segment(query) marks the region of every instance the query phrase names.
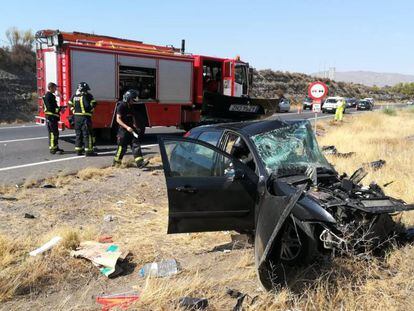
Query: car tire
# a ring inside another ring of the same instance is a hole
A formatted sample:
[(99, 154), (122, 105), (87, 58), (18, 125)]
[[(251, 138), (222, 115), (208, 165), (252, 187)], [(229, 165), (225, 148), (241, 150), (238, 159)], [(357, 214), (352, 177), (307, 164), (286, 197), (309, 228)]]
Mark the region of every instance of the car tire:
[(280, 254), (270, 254), (270, 257), (278, 257), (280, 258), (274, 261), (278, 264), (274, 264), (270, 261), (265, 263), (262, 267), (258, 267), (258, 258), (255, 258), (258, 279), (265, 290), (271, 290), (276, 287), (286, 285), (290, 279), (293, 279), (296, 274), (300, 272), (300, 268), (313, 262), (318, 255), (317, 241), (314, 236), (314, 229), (312, 225), (306, 224), (302, 224), (309, 233), (308, 234), (293, 221), (292, 218), (288, 218), (281, 230), (273, 252), (276, 250), (280, 250)]

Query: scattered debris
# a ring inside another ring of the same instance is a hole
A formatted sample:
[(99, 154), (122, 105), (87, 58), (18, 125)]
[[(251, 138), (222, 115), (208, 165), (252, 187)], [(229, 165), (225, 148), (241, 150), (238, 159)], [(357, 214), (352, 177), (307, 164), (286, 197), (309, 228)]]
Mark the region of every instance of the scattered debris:
[(37, 218), (33, 215), (29, 213), (25, 213), (24, 216), (24, 218), (30, 219), (34, 219)]
[(380, 160), (369, 162), (371, 163), (366, 163), (363, 165), (368, 166), (374, 169), (375, 170), (377, 170), (383, 167), (386, 163), (386, 161), (381, 159)]
[(96, 266), (97, 266), (102, 274), (108, 277), (112, 275), (117, 270), (118, 273), (122, 272), (121, 268), (117, 266), (117, 260), (124, 260), (129, 253), (130, 252), (121, 252), (120, 247), (115, 244), (111, 244), (101, 243), (94, 241), (83, 241), (80, 245), (76, 250), (71, 252), (71, 256), (79, 258), (84, 258), (89, 260)]
[(393, 183), (395, 182), (393, 181), (389, 181), (391, 182), (388, 182), (382, 185), (384, 186), (382, 187), (386, 187), (392, 184)]
[(0, 196), (0, 200), (9, 201), (17, 201), (17, 198), (12, 197), (8, 197)]
[(337, 153), (337, 149), (334, 145), (331, 145), (327, 146), (322, 146), (321, 149), (323, 153), (327, 155), (328, 154), (335, 154)]
[(168, 260), (163, 260), (157, 263), (157, 262), (150, 263), (146, 264), (140, 269), (139, 274), (141, 277), (145, 277), (149, 276), (154, 277), (165, 277), (170, 276), (176, 274), (180, 271), (180, 269), (179, 265), (175, 259), (166, 259)]
[(49, 241), (40, 247), (34, 250), (29, 253), (30, 256), (36, 256), (49, 250), (59, 243), (62, 239), (63, 238), (59, 236), (55, 236)]
[(104, 217), (104, 221), (107, 222), (111, 222), (115, 220), (115, 217), (112, 215), (105, 215)]
[(249, 298), (250, 299), (250, 303), (251, 305), (257, 300), (258, 296), (252, 297), (239, 291), (232, 289), (228, 288), (226, 292), (231, 297), (237, 299), (236, 305), (234, 306), (232, 310), (235, 311), (241, 311), (243, 310), (242, 306), (245, 299), (245, 298)]
[(56, 186), (51, 184), (45, 184), (41, 187), (43, 188), (48, 189), (56, 188)]
[(247, 234), (232, 234), (231, 237), (232, 243), (233, 241), (234, 246), (240, 246), (244, 248), (250, 244), (253, 244), (253, 242), (249, 237)]
[(354, 152), (350, 152), (342, 153), (338, 152), (337, 148), (333, 145), (328, 145), (330, 146), (322, 146), (321, 151), (326, 155), (333, 155), (337, 157), (348, 158), (354, 155), (356, 153)]
[(100, 236), (98, 239), (98, 242), (101, 243), (113, 243), (113, 241), (112, 236), (106, 235), (102, 235), (104, 236)]
[(186, 297), (182, 297), (184, 298), (180, 298), (179, 301), (180, 307), (184, 308), (186, 310), (202, 310), (207, 308), (208, 304), (208, 299), (206, 298), (200, 298)]
[(119, 206), (123, 205), (126, 203), (124, 201), (120, 200), (116, 202), (116, 205)]
[(102, 311), (108, 311), (114, 308), (119, 308), (122, 310), (127, 310), (133, 302), (137, 301), (139, 298), (139, 294), (136, 292), (129, 292), (127, 293), (108, 295), (97, 296), (96, 300), (97, 303), (102, 305)]

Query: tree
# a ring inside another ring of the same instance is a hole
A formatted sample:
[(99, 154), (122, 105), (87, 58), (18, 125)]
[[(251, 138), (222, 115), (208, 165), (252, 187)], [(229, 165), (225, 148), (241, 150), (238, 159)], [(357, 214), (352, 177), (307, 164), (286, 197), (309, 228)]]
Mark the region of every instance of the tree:
[(31, 30), (27, 30), (23, 31), (19, 30), (15, 27), (10, 27), (5, 33), (11, 47), (2, 48), (0, 63), (0, 66), (5, 69), (17, 73), (22, 72), (26, 72), (35, 73), (36, 67), (36, 63), (35, 52), (33, 51), (34, 43), (35, 38)]

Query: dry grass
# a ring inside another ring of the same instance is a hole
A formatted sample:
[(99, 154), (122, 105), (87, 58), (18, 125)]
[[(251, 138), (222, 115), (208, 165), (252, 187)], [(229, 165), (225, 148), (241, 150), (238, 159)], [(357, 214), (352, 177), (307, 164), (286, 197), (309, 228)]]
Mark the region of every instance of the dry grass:
[(330, 162), (334, 164), (336, 168), (339, 172), (344, 172), (351, 174), (364, 163), (382, 159), (387, 162), (385, 166), (379, 170), (370, 170), (368, 175), (364, 181), (367, 184), (372, 181), (376, 181), (379, 185), (394, 181), (392, 184), (385, 188), (387, 194), (401, 198), (409, 202), (414, 202), (414, 193), (412, 190), (414, 178), (414, 168), (412, 164), (412, 159), (414, 155), (414, 141), (407, 140), (406, 137), (414, 135), (414, 129), (413, 114), (408, 111), (397, 110), (397, 116), (390, 116), (379, 112), (363, 114), (357, 118), (345, 118), (345, 123), (338, 126), (330, 126), (328, 135), (319, 138), (320, 145), (335, 145), (340, 152), (355, 152), (355, 155), (346, 159), (333, 156), (328, 156)]
[[(91, 237), (91, 231), (86, 230), (82, 232), (69, 228), (60, 228), (59, 230), (53, 231), (37, 239), (33, 238), (17, 239), (4, 236), (0, 236), (0, 301), (4, 301), (16, 296), (40, 292), (44, 287), (71, 279), (76, 278), (78, 272), (84, 273), (90, 270), (89, 266), (78, 262), (74, 259), (69, 257), (69, 251), (75, 248), (79, 245), (80, 240)], [(33, 257), (28, 256), (28, 251), (33, 250), (49, 240), (56, 235), (61, 236), (62, 240), (58, 245), (45, 255), (40, 255)]]
[[(39, 227), (40, 235), (11, 235), (4, 231), (0, 239), (0, 301), (7, 301), (9, 309), (28, 308), (24, 301), (19, 299), (20, 295), (34, 294), (34, 300), (39, 301), (38, 308), (86, 310), (96, 307), (96, 303), (87, 298), (101, 293), (104, 287), (106, 294), (134, 289), (140, 292), (140, 299), (134, 307), (140, 310), (180, 310), (177, 303), (179, 296), (205, 297), (209, 299), (209, 310), (230, 310), (236, 301), (226, 295), (226, 288), (233, 288), (259, 298), (253, 304), (247, 299), (243, 310), (409, 310), (414, 308), (414, 299), (412, 293), (414, 286), (414, 248), (410, 245), (392, 250), (383, 259), (337, 258), (332, 263), (320, 262), (307, 269), (292, 287), (269, 293), (261, 292), (256, 278), (252, 248), (236, 249), (228, 253), (213, 252), (211, 248), (230, 242), (230, 232), (222, 232), (166, 235), (167, 220), (167, 200), (159, 157), (153, 157), (148, 171), (122, 169), (88, 170), (73, 176), (60, 176), (47, 182), (55, 185), (59, 184), (58, 189), (24, 188), (19, 190), (4, 188), (1, 193), (8, 194), (36, 205), (48, 205), (50, 209), (42, 209), (44, 225)], [(319, 123), (318, 130), (326, 133), (319, 139), (321, 145), (335, 145), (340, 152), (357, 152), (350, 158), (337, 158), (330, 156), (338, 171), (350, 174), (363, 163), (379, 159), (387, 160), (387, 164), (378, 171), (370, 171), (364, 182), (376, 181), (381, 184), (394, 180), (395, 182), (385, 189), (388, 194), (413, 202), (414, 167), (409, 164), (414, 155), (413, 142), (404, 138), (414, 135), (413, 113), (398, 111), (396, 117), (380, 113), (369, 113), (353, 118), (346, 115), (344, 124)], [(100, 234), (109, 234), (126, 249), (132, 252), (131, 263), (137, 267), (132, 274), (103, 282), (97, 271), (89, 262), (69, 257), (68, 253), (82, 240), (96, 239)], [(137, 269), (145, 263), (175, 257), (182, 266), (182, 271), (173, 277), (143, 279), (137, 276)], [(38, 258), (29, 258), (27, 253), (56, 235), (63, 236), (63, 241), (49, 253)], [(116, 220), (110, 223), (102, 223), (104, 214), (112, 214)], [(11, 227), (22, 226), (20, 221), (7, 219)], [(405, 223), (414, 223), (411, 212), (404, 217)], [(52, 290), (51, 299), (44, 298), (39, 293)], [(68, 303), (54, 302), (62, 298)], [(115, 182), (117, 187), (111, 187)]]

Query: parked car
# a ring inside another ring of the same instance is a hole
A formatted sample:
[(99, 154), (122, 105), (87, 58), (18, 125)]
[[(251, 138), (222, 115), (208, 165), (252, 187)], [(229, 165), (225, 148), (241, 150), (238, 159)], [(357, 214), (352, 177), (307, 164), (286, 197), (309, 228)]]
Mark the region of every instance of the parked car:
[(357, 110), (373, 110), (373, 105), (370, 101), (366, 100), (363, 100), (359, 101), (357, 106)]
[(290, 110), (290, 100), (286, 98), (281, 98), (278, 105), (279, 105), (278, 108), (278, 112), (289, 112)]
[(254, 251), (256, 267), (260, 282), (267, 290), (278, 284), (284, 284), (286, 278), (297, 272), (300, 266), (309, 264), (320, 254), (334, 252), (338, 254), (349, 251), (366, 251), (369, 247), (380, 245), (404, 228), (390, 217), (396, 213), (414, 209), (414, 205), (386, 196), (379, 186), (373, 183), (368, 187), (362, 187), (360, 182), (367, 175), (361, 167), (350, 177), (338, 174), (320, 151), (310, 123), (306, 121), (265, 120), (211, 125), (197, 127), (186, 133), (185, 137), (167, 136), (158, 138), (166, 181), (169, 206), (168, 233), (179, 233), (234, 230), (254, 236)]
[(303, 110), (310, 109), (308, 110), (312, 110), (313, 104), (313, 100), (311, 98), (307, 97), (306, 97), (303, 102)]
[(345, 99), (346, 103), (346, 107), (349, 108), (354, 108), (356, 107), (358, 102), (357, 99), (353, 98), (347, 98)]
[[(328, 97), (322, 106), (322, 112), (325, 113), (329, 112), (331, 113), (335, 113), (337, 108), (341, 102), (341, 101), (345, 99), (342, 97)], [(346, 109), (345, 107), (344, 112), (345, 114)]]
[(369, 101), (372, 105), (373, 106), (374, 106), (374, 102), (375, 102), (373, 98), (365, 98), (362, 100)]

